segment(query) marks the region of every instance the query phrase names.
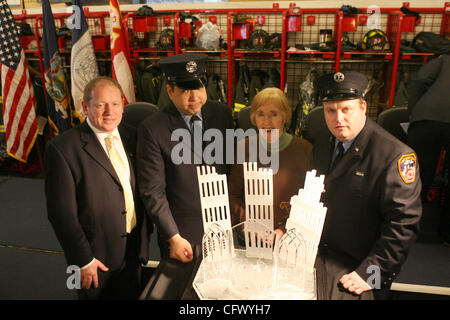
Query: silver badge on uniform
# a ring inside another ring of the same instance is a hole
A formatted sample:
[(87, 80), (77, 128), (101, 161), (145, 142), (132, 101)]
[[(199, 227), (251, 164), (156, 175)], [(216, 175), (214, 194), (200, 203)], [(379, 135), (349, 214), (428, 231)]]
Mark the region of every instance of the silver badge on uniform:
[(190, 61), (186, 63), (186, 69), (189, 73), (193, 73), (197, 71), (197, 63), (194, 61)]
[(338, 72), (334, 74), (334, 81), (339, 83), (344, 81), (345, 77), (343, 73), (339, 72)]

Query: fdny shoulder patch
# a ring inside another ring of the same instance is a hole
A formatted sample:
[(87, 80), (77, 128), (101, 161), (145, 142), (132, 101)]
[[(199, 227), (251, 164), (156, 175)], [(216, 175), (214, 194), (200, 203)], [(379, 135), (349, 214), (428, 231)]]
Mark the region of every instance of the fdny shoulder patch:
[(404, 182), (410, 184), (408, 183), (412, 183), (415, 181), (416, 173), (416, 166), (417, 162), (416, 155), (412, 153), (411, 154), (407, 154), (400, 157), (398, 161), (398, 170), (401, 177)]

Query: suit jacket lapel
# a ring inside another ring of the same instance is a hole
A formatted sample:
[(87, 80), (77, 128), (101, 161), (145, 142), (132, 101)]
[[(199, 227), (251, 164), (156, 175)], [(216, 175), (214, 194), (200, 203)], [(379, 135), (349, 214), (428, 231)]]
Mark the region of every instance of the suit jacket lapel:
[[(372, 134), (374, 122), (368, 116), (365, 125), (343, 157), (333, 170), (328, 176), (328, 179), (331, 180), (335, 179), (348, 172), (349, 167), (350, 168), (358, 161), (363, 157), (364, 151), (369, 142), (369, 140)], [(333, 147), (334, 145), (334, 139), (333, 141)]]
[(354, 144), (356, 143), (353, 143), (353, 144), (347, 151), (339, 162), (340, 163), (337, 163), (335, 167), (328, 176), (328, 180), (333, 180), (343, 175), (344, 174), (348, 173), (348, 169), (352, 167), (354, 163), (358, 161), (358, 160), (361, 156), (361, 153), (355, 151)]
[[(206, 102), (202, 109), (203, 127), (203, 134), (207, 130), (213, 128), (217, 128), (217, 114), (214, 109), (211, 105), (210, 103)], [(203, 144), (203, 149), (204, 149), (213, 141), (204, 141)], [(224, 136), (224, 142), (226, 138)]]
[(84, 143), (83, 148), (86, 152), (91, 157), (103, 167), (113, 178), (119, 185), (121, 185), (120, 181), (108, 157), (100, 143), (94, 133), (90, 128), (86, 122), (85, 122), (80, 125), (80, 140)]
[(178, 129), (183, 128), (189, 130), (189, 129), (186, 123), (181, 116), (180, 113), (173, 104), (172, 101), (167, 107), (162, 110), (167, 114), (167, 115), (169, 119), (169, 129), (171, 133), (175, 130)]
[(217, 115), (214, 111), (214, 110), (208, 101), (207, 101), (201, 110), (203, 121), (203, 129), (204, 133), (207, 129), (214, 128), (217, 126), (214, 125), (216, 120)]
[[(190, 134), (190, 129), (187, 125), (183, 118), (181, 117), (180, 113), (173, 104), (172, 101), (164, 110), (164, 112), (168, 115), (169, 121), (169, 130), (171, 134), (177, 129), (181, 129), (179, 128), (186, 129)], [(190, 139), (190, 148), (193, 154), (195, 152), (193, 142), (192, 144), (192, 139)], [(203, 126), (205, 126), (205, 122), (204, 121), (205, 119), (203, 115), (203, 110), (202, 108)], [(202, 128), (205, 129), (205, 127)]]

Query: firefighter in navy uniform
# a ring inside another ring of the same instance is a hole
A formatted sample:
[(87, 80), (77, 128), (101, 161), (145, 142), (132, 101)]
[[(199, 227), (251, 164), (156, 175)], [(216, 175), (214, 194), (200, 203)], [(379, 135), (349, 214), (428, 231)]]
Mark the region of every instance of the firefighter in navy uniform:
[[(142, 188), (141, 197), (148, 212), (157, 227), (162, 258), (169, 256), (186, 263), (193, 259), (193, 245), (201, 245), (202, 239), (204, 233), (202, 219), (200, 197), (197, 174), (197, 164), (193, 162), (194, 153), (198, 155), (198, 150), (194, 143), (189, 146), (191, 157), (189, 161), (179, 163), (173, 159), (180, 153), (172, 152), (180, 141), (172, 141), (173, 132), (180, 129), (189, 130), (193, 135), (194, 127), (200, 128), (204, 132), (210, 129), (219, 130), (224, 138), (228, 129), (233, 129), (233, 122), (231, 110), (226, 104), (209, 100), (206, 91), (206, 63), (208, 56), (203, 54), (189, 53), (170, 56), (160, 60), (159, 65), (164, 73), (164, 77), (167, 82), (165, 89), (170, 99), (170, 103), (142, 122), (138, 130), (137, 165), (138, 184)], [(219, 174), (228, 174), (229, 166), (223, 161), (214, 161), (213, 165)], [(209, 142), (203, 140), (200, 146), (206, 148)], [(225, 155), (225, 150), (221, 153)]]
[(322, 296), (326, 299), (360, 299), (387, 298), (388, 290), (406, 258), (410, 247), (416, 241), (422, 210), (420, 195), (421, 185), (416, 154), (413, 150), (398, 140), (366, 116), (367, 104), (364, 97), (368, 82), (367, 77), (357, 72), (349, 71), (326, 74), (318, 79), (317, 86), (324, 105), (324, 114), (328, 129), (323, 131), (316, 139), (314, 145), (314, 156), (315, 166), (321, 174), (325, 174), (325, 189), (321, 200), (328, 209), (322, 234), (316, 265)]

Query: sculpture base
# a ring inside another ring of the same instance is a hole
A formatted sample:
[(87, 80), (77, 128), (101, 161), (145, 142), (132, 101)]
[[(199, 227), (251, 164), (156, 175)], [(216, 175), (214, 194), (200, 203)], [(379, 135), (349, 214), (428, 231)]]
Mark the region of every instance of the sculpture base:
[(247, 258), (245, 250), (235, 249), (233, 257), (219, 261), (213, 261), (203, 260), (193, 281), (193, 287), (200, 299), (225, 299), (229, 300), (238, 299), (243, 300), (247, 299), (252, 300), (275, 300), (279, 299), (286, 300), (316, 300), (316, 283), (315, 270), (307, 271), (297, 267), (282, 264), (273, 259)]

